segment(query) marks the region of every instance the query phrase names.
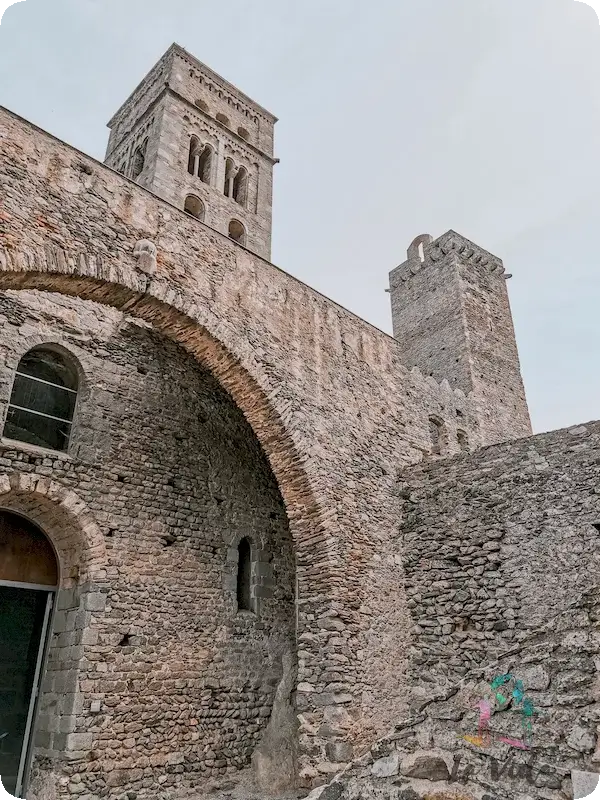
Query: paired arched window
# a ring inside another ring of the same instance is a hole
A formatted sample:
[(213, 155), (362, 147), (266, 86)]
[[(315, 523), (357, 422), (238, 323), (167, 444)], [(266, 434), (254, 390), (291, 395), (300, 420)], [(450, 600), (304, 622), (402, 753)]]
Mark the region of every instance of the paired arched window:
[(145, 139), (135, 150), (133, 155), (132, 164), (131, 176), (134, 180), (137, 179), (144, 169), (147, 147), (148, 143), (148, 139)]
[(228, 234), (231, 239), (236, 242), (242, 245), (246, 245), (246, 231), (243, 225), (240, 221), (236, 220), (232, 220), (229, 224)]
[(200, 199), (193, 195), (188, 195), (185, 200), (184, 209), (190, 215), (202, 221), (204, 221), (205, 210), (204, 205)]
[(233, 186), (235, 174), (235, 164), (231, 158), (227, 158), (225, 165), (225, 176), (224, 181), (223, 192), (226, 197), (232, 197), (233, 193)]
[(232, 196), (235, 202), (245, 207), (247, 200), (248, 174), (244, 167), (240, 167), (237, 171), (233, 180), (233, 185)]
[(199, 177), (204, 183), (211, 184), (213, 153), (211, 145), (202, 145), (197, 137), (193, 136), (190, 141), (190, 145), (188, 163), (188, 172), (195, 177)]
[(66, 451), (68, 447), (78, 391), (78, 377), (75, 365), (61, 352), (49, 347), (36, 347), (23, 356), (17, 367), (4, 428), (4, 437), (57, 451)]
[(253, 611), (252, 602), (252, 547), (250, 542), (247, 538), (243, 538), (238, 545), (237, 593), (237, 605), (238, 611)]
[(239, 204), (245, 207), (247, 203), (248, 193), (248, 172), (245, 167), (236, 168), (234, 161), (230, 158), (227, 158), (225, 164), (225, 173), (223, 191), (224, 195), (232, 199)]

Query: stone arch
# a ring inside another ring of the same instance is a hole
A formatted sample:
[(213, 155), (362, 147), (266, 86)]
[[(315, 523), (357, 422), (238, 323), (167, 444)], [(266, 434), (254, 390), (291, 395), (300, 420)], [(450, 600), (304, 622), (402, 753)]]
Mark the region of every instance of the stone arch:
[[(67, 269), (67, 256), (57, 248), (50, 260), (44, 251), (29, 251), (26, 257), (27, 268), (23, 269), (23, 261), (0, 249), (0, 289), (39, 290), (77, 297), (113, 307), (153, 325), (165, 335), (178, 343), (211, 371), (248, 420), (269, 461), (283, 498), (296, 551), (299, 591), (303, 591), (304, 576), (313, 564), (317, 565), (310, 572), (310, 594), (330, 597), (337, 581), (331, 579), (338, 570), (334, 537), (330, 534), (315, 495), (316, 489), (309, 477), (307, 455), (298, 447), (303, 437), (301, 426), (293, 427), (287, 405), (280, 409), (277, 389), (251, 350), (239, 355), (225, 325), (195, 303), (193, 294), (175, 288), (166, 280), (149, 280), (142, 273), (122, 267), (117, 271), (111, 263), (82, 255)], [(55, 257), (63, 269), (49, 271)]]
[(410, 245), (407, 252), (407, 256), (409, 260), (416, 260), (422, 262), (424, 259), (424, 248), (432, 242), (434, 237), (429, 234), (422, 234), (417, 236)]
[(54, 548), (59, 565), (61, 589), (70, 589), (81, 583), (100, 582), (105, 579), (106, 553), (104, 538), (91, 511), (75, 492), (44, 476), (33, 473), (14, 472), (0, 475), (0, 508), (21, 515), (39, 527), (44, 533)]

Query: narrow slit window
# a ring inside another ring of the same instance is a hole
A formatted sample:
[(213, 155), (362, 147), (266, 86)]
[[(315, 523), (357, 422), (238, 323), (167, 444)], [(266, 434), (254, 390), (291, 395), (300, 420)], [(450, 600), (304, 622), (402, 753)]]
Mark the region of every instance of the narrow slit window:
[(444, 425), (442, 421), (435, 417), (429, 417), (429, 428), (432, 452), (435, 455), (440, 455), (442, 452), (442, 448), (444, 441)]
[(247, 200), (247, 196), (248, 174), (245, 168), (240, 167), (237, 172), (233, 181), (233, 199), (239, 204), (245, 207)]
[(231, 158), (227, 158), (225, 166), (225, 176), (223, 190), (225, 197), (231, 197), (233, 193), (233, 188), (235, 168), (234, 162)]
[(243, 538), (238, 545), (238, 561), (237, 584), (237, 603), (238, 611), (252, 611), (251, 584), (251, 576), (252, 550), (251, 545), (247, 538)]
[(77, 397), (78, 385), (77, 371), (71, 363), (59, 353), (49, 348), (34, 348), (22, 357), (16, 372), (3, 434), (6, 438), (57, 451), (66, 451), (68, 447)]
[(201, 181), (207, 184), (211, 184), (212, 170), (212, 164), (213, 150), (209, 145), (205, 145), (200, 154), (198, 161), (198, 169), (197, 174)]
[(190, 142), (188, 161), (188, 173), (194, 176), (197, 176), (197, 168), (200, 155), (200, 142), (196, 136), (192, 136)]
[(137, 147), (134, 153), (132, 163), (132, 170), (131, 175), (134, 180), (140, 176), (144, 168), (145, 164), (146, 154), (148, 141), (146, 138), (141, 145)]

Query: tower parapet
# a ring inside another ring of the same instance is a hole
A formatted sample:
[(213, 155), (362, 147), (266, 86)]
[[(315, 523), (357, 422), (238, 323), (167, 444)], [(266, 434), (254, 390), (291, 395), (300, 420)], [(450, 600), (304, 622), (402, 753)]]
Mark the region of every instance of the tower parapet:
[(454, 231), (449, 231), (435, 240), (427, 234), (417, 237), (408, 249), (407, 260), (390, 273), (390, 288), (394, 337), (398, 340), (402, 358), (408, 367), (415, 367), (439, 381), (447, 379), (451, 387), (459, 389), (472, 398), (477, 417), (481, 445), (531, 435), (531, 426), (522, 378), (507, 289), (505, 270), (501, 260)]

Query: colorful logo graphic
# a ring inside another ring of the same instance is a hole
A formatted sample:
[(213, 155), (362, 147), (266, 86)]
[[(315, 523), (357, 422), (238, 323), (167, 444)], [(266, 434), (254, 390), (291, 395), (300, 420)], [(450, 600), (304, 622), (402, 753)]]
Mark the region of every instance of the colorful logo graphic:
[[(493, 695), (492, 699), (481, 699), (477, 705), (480, 711), (479, 725), (477, 735), (463, 735), (462, 738), (477, 747), (486, 748), (495, 742), (507, 744), (512, 747), (524, 750), (531, 750), (532, 726), (532, 721), (535, 710), (532, 702), (525, 695), (522, 681), (515, 678), (512, 674), (508, 673), (496, 677), (490, 685)], [(521, 739), (509, 737), (502, 733), (495, 731), (490, 727), (490, 723), (494, 706), (497, 712), (507, 710), (509, 707), (520, 711), (523, 734)]]
[[(23, 2), (25, 0), (0, 0), (0, 25), (2, 20), (4, 13), (9, 7), (19, 2)], [(0, 793), (0, 799), (2, 796)]]

